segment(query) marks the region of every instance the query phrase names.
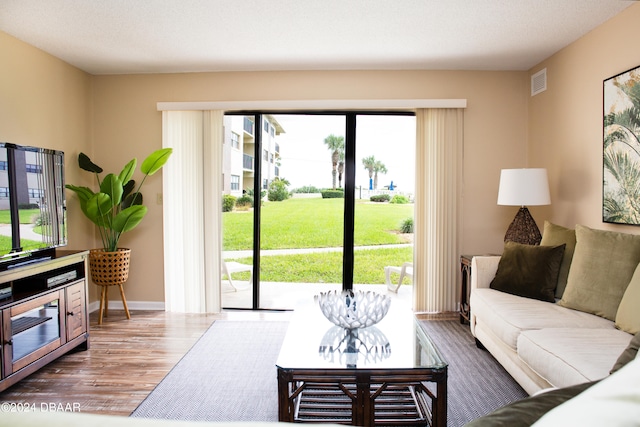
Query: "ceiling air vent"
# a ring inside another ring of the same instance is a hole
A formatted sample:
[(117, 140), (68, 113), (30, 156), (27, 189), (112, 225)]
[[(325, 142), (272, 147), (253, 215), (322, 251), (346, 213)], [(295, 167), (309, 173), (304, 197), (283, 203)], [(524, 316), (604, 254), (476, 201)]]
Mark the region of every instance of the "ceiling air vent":
[(540, 93), (545, 91), (547, 89), (547, 85), (546, 68), (544, 68), (531, 76), (531, 96), (534, 96)]

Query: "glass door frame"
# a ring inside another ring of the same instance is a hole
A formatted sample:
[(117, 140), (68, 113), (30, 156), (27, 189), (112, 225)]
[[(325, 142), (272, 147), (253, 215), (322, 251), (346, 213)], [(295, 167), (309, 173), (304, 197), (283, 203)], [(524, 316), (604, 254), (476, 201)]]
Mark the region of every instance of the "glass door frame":
[[(253, 110), (251, 111), (225, 111), (224, 115), (243, 116), (250, 116), (254, 118), (254, 139), (255, 143), (254, 150), (254, 178), (253, 182), (254, 196), (260, 197), (262, 188), (261, 189), (262, 162), (256, 160), (261, 158), (262, 152), (262, 124), (263, 116), (268, 115), (276, 116), (281, 115), (332, 115), (345, 117), (345, 171), (344, 176), (345, 194), (343, 222), (343, 277), (342, 290), (353, 290), (354, 254), (355, 208), (356, 142), (357, 116), (368, 115), (395, 116), (415, 116), (415, 112), (405, 111), (391, 111), (385, 110), (375, 111), (313, 110), (275, 111)], [(252, 276), (252, 306), (249, 310), (264, 310), (275, 311), (271, 309), (260, 308), (260, 260), (261, 203), (254, 203), (253, 218), (253, 238), (252, 257), (254, 274)]]

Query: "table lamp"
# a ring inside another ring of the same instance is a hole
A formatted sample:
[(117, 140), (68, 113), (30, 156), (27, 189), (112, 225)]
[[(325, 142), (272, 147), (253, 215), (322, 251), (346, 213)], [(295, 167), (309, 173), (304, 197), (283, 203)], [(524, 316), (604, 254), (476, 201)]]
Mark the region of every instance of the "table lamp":
[(520, 169), (503, 169), (501, 172), (497, 205), (520, 206), (519, 210), (506, 232), (504, 240), (531, 245), (538, 245), (542, 237), (539, 229), (526, 206), (550, 205), (550, 198), (547, 174), (546, 168), (524, 168)]

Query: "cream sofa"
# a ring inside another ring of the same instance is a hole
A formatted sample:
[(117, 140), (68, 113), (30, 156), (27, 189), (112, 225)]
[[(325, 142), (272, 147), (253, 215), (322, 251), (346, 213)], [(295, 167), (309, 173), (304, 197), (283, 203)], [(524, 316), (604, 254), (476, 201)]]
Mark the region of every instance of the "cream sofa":
[[(640, 260), (640, 237), (598, 230), (577, 226), (575, 231), (546, 222), (542, 245), (538, 249), (546, 249), (551, 244), (564, 244), (564, 279), (557, 269), (549, 274), (558, 278), (550, 300), (543, 301), (492, 288), (494, 279), (498, 276), (501, 256), (474, 257), (472, 261), (470, 328), (473, 335), (530, 395), (549, 387), (560, 388), (601, 379), (607, 376), (620, 355), (640, 328), (640, 309), (640, 268), (636, 268)], [(606, 313), (599, 310), (599, 304), (607, 307)], [(599, 289), (604, 289), (609, 296), (602, 296)], [(547, 264), (536, 268), (546, 271)], [(565, 238), (574, 235), (573, 243)], [(631, 319), (622, 319), (623, 314), (628, 317), (630, 312)], [(611, 269), (610, 273), (600, 270)]]
[(492, 427), (501, 426), (518, 427), (533, 426), (537, 427), (548, 426), (628, 426), (640, 424), (640, 365), (640, 356), (637, 349), (640, 344), (640, 334), (636, 334), (627, 348), (616, 362), (612, 374), (601, 380), (559, 389), (549, 390), (514, 402), (466, 424), (465, 427)]

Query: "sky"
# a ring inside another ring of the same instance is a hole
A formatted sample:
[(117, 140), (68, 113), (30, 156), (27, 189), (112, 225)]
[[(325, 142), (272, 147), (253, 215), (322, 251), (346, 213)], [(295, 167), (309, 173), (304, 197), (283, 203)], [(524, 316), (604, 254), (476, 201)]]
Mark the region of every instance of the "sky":
[[(361, 115), (356, 118), (356, 188), (362, 186), (365, 190), (369, 185), (368, 171), (363, 167), (362, 159), (372, 155), (386, 166), (388, 173), (378, 175), (378, 189), (388, 186), (392, 180), (397, 191), (413, 193), (415, 176), (415, 116), (406, 116)], [(331, 152), (323, 142), (328, 135), (345, 136), (345, 120), (344, 116), (273, 115), (285, 131), (277, 137), (280, 148), (281, 163), (280, 176), (290, 182), (290, 190), (311, 184), (319, 189), (332, 187), (332, 169)]]

